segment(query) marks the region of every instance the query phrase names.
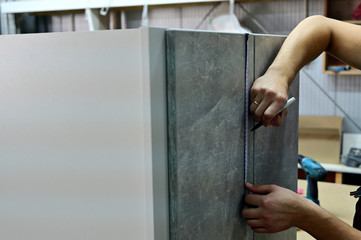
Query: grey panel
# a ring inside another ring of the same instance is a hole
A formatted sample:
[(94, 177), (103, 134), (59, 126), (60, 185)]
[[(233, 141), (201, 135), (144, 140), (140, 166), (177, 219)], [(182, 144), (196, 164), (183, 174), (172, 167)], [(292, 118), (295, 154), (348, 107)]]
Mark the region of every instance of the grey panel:
[[(168, 177), (167, 134), (166, 95), (166, 76), (165, 29), (157, 28), (141, 28), (142, 65), (137, 66), (142, 74), (143, 84), (144, 114), (144, 130), (145, 152), (144, 158), (145, 158), (147, 198), (145, 199), (147, 212), (147, 239), (164, 240), (169, 239), (169, 222), (168, 209), (169, 205), (168, 198)], [(136, 70), (133, 74), (137, 74)]]
[[(298, 145), (298, 102), (297, 101), (289, 107), (289, 112), (281, 127), (261, 127), (253, 132), (253, 144), (249, 144), (253, 151), (254, 184), (276, 184), (296, 191), (297, 183), (297, 167)], [(254, 42), (254, 47), (250, 51), (250, 60), (254, 59), (253, 67), (254, 73), (254, 80), (264, 74), (276, 55), (280, 47), (284, 40), (284, 37), (261, 35), (252, 35), (249, 40)], [(255, 239), (271, 239), (284, 240), (296, 239), (296, 233), (294, 228), (280, 233), (267, 235), (263, 234), (255, 234)], [(290, 88), (289, 97), (293, 96), (298, 99), (298, 76)]]
[(245, 35), (220, 33), (183, 31), (167, 31), (167, 59), (169, 146), (170, 221), (170, 236), (172, 240), (179, 239), (213, 240), (230, 239), (249, 239), (252, 235), (244, 220), (240, 217), (241, 201), (244, 191), (244, 144), (243, 138), (244, 128), (243, 124), (244, 119), (245, 39)]

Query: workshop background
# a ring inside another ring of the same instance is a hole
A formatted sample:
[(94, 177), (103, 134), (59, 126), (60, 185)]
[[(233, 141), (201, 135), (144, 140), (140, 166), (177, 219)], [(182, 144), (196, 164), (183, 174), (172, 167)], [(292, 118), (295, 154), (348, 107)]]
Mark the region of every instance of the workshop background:
[[(300, 153), (320, 161), (334, 179), (327, 179), (332, 182), (345, 183), (341, 185), (321, 183), (320, 192), (320, 200), (324, 207), (351, 225), (352, 220), (354, 201), (348, 194), (351, 190), (356, 190), (354, 186), (345, 184), (361, 185), (360, 177), (361, 171), (358, 167), (351, 170), (342, 166), (341, 162), (348, 152), (350, 147), (361, 147), (361, 112), (359, 108), (361, 101), (361, 73), (352, 74), (324, 74), (324, 56), (320, 56), (301, 70), (300, 75), (299, 115), (300, 115), (299, 142)], [(102, 9), (97, 8), (81, 9), (71, 7), (48, 12), (47, 7), (52, 8), (61, 1), (55, 0), (49, 0), (35, 1), (31, 0), (11, 1), (1, 0), (0, 34), (20, 34), (54, 32), (89, 31), (107, 29), (122, 29), (137, 28), (141, 26), (204, 30), (208, 30), (212, 19), (221, 14), (228, 12), (229, 1), (194, 1), (194, 3), (178, 4), (149, 5), (146, 13), (140, 4), (125, 7), (111, 5), (122, 1), (98, 0), (104, 4)], [(324, 15), (328, 0), (274, 0), (250, 1), (235, 1), (234, 12), (242, 26), (254, 33), (288, 35), (300, 21), (309, 16), (316, 15)], [(339, 10), (347, 9), (352, 12), (359, 2), (354, 0), (332, 0), (343, 4)], [(15, 3), (34, 3), (28, 12)], [(299, 186), (306, 191), (306, 182), (299, 182)], [(59, 5), (66, 5), (81, 1), (67, 1)], [(304, 174), (300, 166), (298, 174)], [(346, 205), (353, 206), (345, 210)], [(340, 206), (340, 202), (347, 204)]]
[[(108, 29), (121, 29), (138, 28), (142, 26), (184, 29), (206, 30), (210, 29), (215, 18), (229, 13), (230, 1), (162, 1), (166, 4), (156, 5), (154, 1), (147, 1), (147, 6), (142, 6), (143, 1), (118, 1), (114, 0), (94, 1), (63, 1), (49, 0), (35, 1), (29, 0), (13, 1), (1, 0), (1, 34), (17, 34), (51, 32), (90, 31)], [(361, 100), (361, 84), (359, 71), (352, 71), (352, 75), (344, 71), (340, 74), (328, 71), (329, 75), (324, 73), (327, 65), (322, 54), (314, 61), (304, 67), (300, 72), (300, 92), (299, 105), (300, 125), (299, 131), (300, 135), (299, 149), (301, 153), (325, 163), (337, 163), (343, 162), (351, 147), (361, 147), (361, 134), (361, 113), (358, 107)], [(233, 11), (242, 27), (256, 33), (282, 35), (288, 35), (296, 25), (306, 17), (314, 15), (330, 15), (334, 18), (344, 20), (352, 19), (352, 14), (360, 3), (354, 0), (341, 1), (337, 0), (247, 0), (235, 1)], [(88, 8), (82, 9), (81, 5), (88, 6)], [(327, 116), (325, 118), (313, 116)]]
[[(184, 1), (187, 3), (178, 4), (183, 1), (164, 1), (169, 4), (158, 5), (150, 4), (146, 7), (139, 3), (145, 1), (117, 1), (113, 0), (97, 1), (88, 1), (89, 5), (96, 3), (99, 8), (78, 9), (83, 1), (64, 1), (60, 2), (53, 0), (31, 1), (33, 0), (11, 1), (1, 0), (1, 34), (16, 34), (52, 32), (87, 31), (107, 29), (119, 29), (138, 28), (142, 26), (187, 29), (206, 30), (210, 29), (212, 21), (218, 16), (229, 13), (229, 1)], [(351, 147), (361, 147), (361, 123), (361, 112), (358, 107), (361, 100), (361, 90), (360, 71), (355, 71), (351, 74), (338, 73), (324, 74), (325, 67), (323, 54), (314, 61), (303, 68), (300, 72), (300, 95), (299, 102), (300, 128), (300, 153), (304, 154), (326, 163), (341, 163)], [(236, 1), (234, 5), (234, 12), (242, 28), (248, 29), (253, 33), (288, 35), (298, 23), (308, 16), (334, 14), (331, 17), (343, 20), (352, 18), (352, 13), (359, 4), (357, 0), (350, 0), (345, 1), (335, 0), (268, 0), (254, 1)], [(326, 116), (326, 118), (318, 117), (312, 119), (306, 116)], [(356, 143), (349, 146), (348, 142)], [(313, 130), (311, 135), (309, 129)], [(342, 145), (343, 141), (348, 143)]]
[[(359, 75), (348, 76), (322, 74), (322, 56), (304, 68), (300, 74), (300, 115), (345, 116), (330, 99), (330, 96), (357, 124), (361, 119), (361, 112), (358, 107), (361, 99), (361, 84)], [(325, 3), (323, 0), (289, 0), (287, 1), (260, 1), (240, 2), (236, 1), (234, 11), (242, 26), (248, 28), (254, 33), (265, 33), (287, 35), (305, 17), (318, 14), (323, 15)], [(197, 4), (178, 6), (167, 5), (159, 6), (149, 6), (148, 13), (148, 27), (161, 27), (206, 30), (212, 18), (227, 10), (228, 2), (219, 3)], [(85, 31), (89, 31), (89, 23), (86, 15), (83, 11), (47, 13), (43, 14), (31, 14), (27, 13), (11, 14), (2, 17), (2, 34), (9, 31), (13, 33)], [(109, 9), (110, 21), (109, 28), (137, 28), (141, 25), (142, 13), (142, 7), (129, 7)], [(343, 119), (343, 133), (361, 133), (361, 128), (354, 125), (347, 117)], [(329, 97), (317, 87), (310, 77), (317, 81), (321, 88), (328, 93)], [(45, 0), (40, 2), (56, 2), (51, 0)], [(105, 7), (108, 1), (104, 1)], [(347, 7), (347, 0), (344, 7)]]

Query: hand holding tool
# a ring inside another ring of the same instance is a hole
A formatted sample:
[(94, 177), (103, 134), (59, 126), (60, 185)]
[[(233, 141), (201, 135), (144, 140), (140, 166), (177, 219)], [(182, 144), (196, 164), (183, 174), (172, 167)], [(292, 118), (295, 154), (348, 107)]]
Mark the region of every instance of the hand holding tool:
[[(290, 98), (282, 108), (277, 112), (276, 117), (279, 114), (288, 107), (294, 102), (295, 102), (296, 99), (293, 97), (291, 98)], [(251, 132), (257, 129), (262, 126), (262, 121), (261, 121), (255, 125), (251, 130)]]

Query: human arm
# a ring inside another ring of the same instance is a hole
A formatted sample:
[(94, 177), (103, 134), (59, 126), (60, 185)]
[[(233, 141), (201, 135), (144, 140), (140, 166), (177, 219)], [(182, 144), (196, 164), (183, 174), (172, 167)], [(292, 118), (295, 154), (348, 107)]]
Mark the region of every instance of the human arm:
[[(280, 126), (287, 112), (287, 110), (276, 116), (277, 111), (286, 103), (288, 96), (288, 89), (295, 76), (303, 66), (315, 59), (324, 51), (325, 51), (344, 62), (357, 68), (361, 68), (361, 26), (356, 25), (320, 16), (313, 16), (307, 18), (301, 22), (297, 26), (286, 39), (275, 59), (264, 75), (256, 79), (251, 89), (250, 98), (251, 101), (250, 110), (257, 122), (262, 121), (264, 126), (268, 126), (272, 125), (276, 126)], [(252, 101), (260, 103), (259, 107)]]
[(285, 230), (291, 227), (297, 227), (302, 229), (310, 234), (318, 240), (352, 240), (361, 239), (361, 232), (353, 228), (328, 212), (311, 201), (287, 189), (274, 185), (254, 185), (246, 184), (246, 188), (256, 194), (248, 194), (245, 198), (246, 203), (253, 207), (245, 207), (242, 212), (243, 217), (245, 218), (248, 225), (257, 233), (273, 233)]

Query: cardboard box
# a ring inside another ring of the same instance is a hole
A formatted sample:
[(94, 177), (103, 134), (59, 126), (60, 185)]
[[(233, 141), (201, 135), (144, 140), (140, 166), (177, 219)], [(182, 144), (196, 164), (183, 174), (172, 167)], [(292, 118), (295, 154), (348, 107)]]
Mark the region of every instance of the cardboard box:
[(342, 117), (338, 116), (312, 116), (301, 115), (299, 118), (299, 154), (309, 157), (321, 163), (340, 163), (341, 146), (342, 126)]

